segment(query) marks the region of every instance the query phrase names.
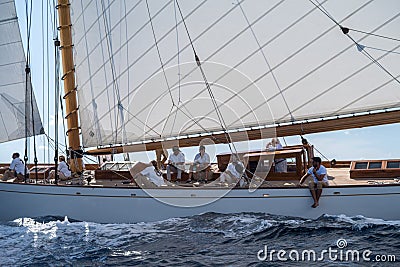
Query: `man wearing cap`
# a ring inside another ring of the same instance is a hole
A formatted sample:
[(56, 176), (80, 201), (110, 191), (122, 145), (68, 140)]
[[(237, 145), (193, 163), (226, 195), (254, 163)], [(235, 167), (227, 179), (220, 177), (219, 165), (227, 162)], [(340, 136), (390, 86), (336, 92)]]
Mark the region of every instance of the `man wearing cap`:
[(167, 180), (170, 181), (171, 181), (171, 171), (176, 172), (177, 174), (177, 180), (181, 180), (182, 169), (181, 169), (183, 165), (185, 162), (185, 157), (183, 153), (181, 152), (177, 146), (175, 146), (172, 148), (173, 152), (169, 157), (167, 168)]
[(321, 158), (319, 157), (313, 157), (312, 167), (308, 169), (307, 173), (300, 179), (299, 186), (301, 186), (304, 181), (307, 177), (311, 175), (313, 178), (309, 183), (309, 187), (314, 201), (314, 204), (310, 207), (315, 208), (319, 206), (319, 200), (322, 193), (322, 188), (325, 187), (329, 186), (327, 172), (326, 168), (322, 165), (321, 164)]

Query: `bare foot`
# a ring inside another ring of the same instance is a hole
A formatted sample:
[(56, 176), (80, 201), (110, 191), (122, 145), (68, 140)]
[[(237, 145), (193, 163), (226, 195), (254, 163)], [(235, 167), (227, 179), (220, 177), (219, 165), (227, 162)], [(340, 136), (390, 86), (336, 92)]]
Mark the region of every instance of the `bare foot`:
[(319, 204), (317, 203), (315, 203), (310, 207), (315, 208), (319, 206)]

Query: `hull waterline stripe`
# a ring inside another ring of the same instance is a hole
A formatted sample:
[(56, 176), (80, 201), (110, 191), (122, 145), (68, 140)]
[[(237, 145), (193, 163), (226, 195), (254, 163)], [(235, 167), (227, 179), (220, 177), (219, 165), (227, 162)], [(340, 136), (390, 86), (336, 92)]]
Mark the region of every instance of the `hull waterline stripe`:
[[(214, 198), (217, 196), (159, 196), (155, 197), (149, 196), (138, 196), (134, 195), (124, 196), (100, 195), (85, 195), (79, 192), (73, 194), (51, 193), (28, 192), (24, 192), (9, 190), (0, 190), (0, 192), (10, 193), (25, 194), (39, 195), (60, 196), (64, 196), (87, 197), (91, 197), (114, 198), (142, 198), (140, 199), (149, 198), (151, 199), (156, 198), (164, 198), (171, 199), (169, 198), (186, 199), (193, 199), (197, 198), (199, 199), (210, 198)], [(264, 196), (262, 195), (245, 197), (247, 196), (226, 196), (226, 195), (219, 198), (242, 199), (257, 199), (262, 198), (266, 199), (281, 198), (309, 198), (312, 196)], [(359, 194), (341, 194), (323, 195), (320, 197), (344, 197), (367, 196), (381, 196), (396, 195), (400, 195), (400, 192), (396, 193), (380, 193), (372, 194), (374, 193), (366, 194), (361, 193)]]

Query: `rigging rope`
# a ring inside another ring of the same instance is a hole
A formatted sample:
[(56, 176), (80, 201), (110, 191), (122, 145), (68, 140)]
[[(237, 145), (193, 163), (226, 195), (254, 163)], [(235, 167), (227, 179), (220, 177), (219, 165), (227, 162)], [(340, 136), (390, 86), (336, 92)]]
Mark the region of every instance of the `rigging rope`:
[[(50, 82), (49, 76), (50, 68), (50, 61), (49, 56), (50, 54), (49, 43), (46, 44), (46, 63), (47, 83), (47, 131), (48, 135), (50, 132)], [(48, 42), (49, 38), (49, 16), (51, 15), (50, 11), (51, 13), (52, 8), (56, 8), (54, 4), (51, 9), (49, 4), (47, 5), (46, 24), (46, 38), (47, 42)], [(50, 153), (47, 153), (47, 162), (50, 163)]]
[[(63, 101), (61, 94), (61, 91), (59, 95), (60, 102), (60, 106), (62, 114), (62, 118), (63, 118), (62, 122), (63, 126), (63, 131), (61, 132), (66, 133), (65, 118), (65, 114), (64, 110)], [(64, 136), (64, 144), (67, 144), (66, 134), (62, 135)], [(65, 151), (66, 154), (68, 154), (67, 149)], [(62, 91), (62, 89), (60, 86), (60, 90)]]
[[(369, 62), (369, 63), (358, 69), (352, 73), (343, 78), (342, 80), (329, 87), (325, 90), (308, 100), (307, 104), (299, 105), (298, 107), (294, 108), (294, 112), (304, 107), (309, 104), (318, 99), (323, 95), (327, 93), (346, 81), (350, 79), (363, 71), (373, 64), (373, 62)], [(398, 49), (400, 46), (400, 44), (389, 51), (377, 58), (379, 60), (383, 58), (388, 55), (391, 51)], [(286, 115), (278, 119), (279, 120), (285, 117)], [(334, 112), (331, 116), (336, 115)]]
[(181, 103), (181, 82), (180, 63), (180, 53), (179, 38), (178, 23), (176, 5), (176, 1), (174, 0), (174, 10), (175, 26), (176, 36), (177, 54), (178, 73), (178, 90), (179, 94), (178, 105)]
[(329, 159), (323, 154), (314, 146), (314, 149), (324, 158), (329, 161)]
[[(196, 40), (202, 36), (215, 25), (219, 22), (235, 9), (237, 7), (236, 5), (231, 8), (214, 21), (194, 39), (192, 43)], [(214, 55), (220, 51), (226, 46), (237, 38), (243, 34), (248, 27), (247, 27), (241, 31), (229, 40), (209, 56), (206, 60), (210, 59)], [(250, 24), (252, 25), (259, 21), (277, 7), (281, 3), (278, 3), (270, 9), (265, 12), (260, 16), (253, 22)], [(299, 19), (287, 27), (283, 32), (287, 31), (290, 28), (302, 20), (313, 11), (309, 11), (304, 15), (299, 18)], [(253, 53), (240, 63), (237, 65), (239, 65), (245, 61), (257, 52), (258, 52), (258, 49), (253, 52)], [(192, 120), (204, 130), (198, 122), (203, 119), (201, 117), (197, 120)], [(165, 38), (171, 30), (161, 37), (159, 41)], [(166, 62), (168, 63), (178, 55), (175, 55)], [(197, 7), (189, 13), (186, 17), (193, 13), (198, 7)], [(188, 44), (181, 50), (185, 50), (185, 49), (192, 44)], [(195, 69), (194, 69), (185, 76), (186, 77), (191, 74)], [(281, 33), (276, 36), (272, 39), (276, 39)], [(224, 78), (222, 77), (227, 74), (227, 73), (222, 76), (218, 79)], [(207, 132), (212, 134), (212, 132), (205, 130)], [(185, 105), (181, 106), (186, 109)], [(269, 43), (262, 45), (264, 46)], [(137, 88), (141, 86), (139, 85)], [(160, 69), (156, 70), (159, 71)], [(144, 55), (140, 56), (141, 57)], [(197, 96), (192, 96), (195, 97)]]
[[(31, 0), (29, 5), (28, 0), (25, 0), (26, 23), (27, 37), (27, 47), (26, 56), (25, 79), (25, 134), (25, 141), (24, 162), (25, 166), (24, 171), (24, 182), (27, 183), (28, 173), (27, 165), (28, 161), (28, 140), (29, 136), (28, 129), (30, 124), (28, 110), (29, 112), (29, 103), (28, 99), (29, 99), (33, 93), (29, 94), (29, 89), (31, 89), (29, 85), (30, 81), (30, 42), (32, 10), (32, 0)], [(37, 173), (37, 167), (36, 170)], [(30, 6), (30, 11), (29, 9)]]
[[(176, 1), (174, 0), (174, 10), (175, 28), (176, 36), (177, 54), (178, 74), (178, 105), (180, 105), (182, 104), (181, 97), (181, 79), (180, 60), (180, 52), (179, 39), (178, 22), (176, 5)], [(175, 112), (175, 114), (171, 128), (170, 135), (171, 137), (174, 128), (175, 128), (176, 119), (177, 119), (178, 112)], [(167, 120), (164, 125), (162, 132), (163, 132), (166, 125)], [(171, 114), (173, 107), (172, 105), (170, 112), (170, 114)]]
[[(294, 117), (290, 108), (283, 93), (281, 88), (268, 60), (266, 56), (256, 35), (244, 10), (241, 5), (239, 0), (237, 0), (237, 3), (240, 8), (241, 11), (254, 38), (266, 64), (268, 66), (269, 72), (272, 76), (275, 84), (279, 91), (281, 95), (285, 105), (290, 115), (292, 123), (294, 121), (295, 121)], [(280, 1), (283, 2), (284, 0)]]
[(55, 167), (55, 184), (58, 184), (59, 176), (57, 169), (58, 171), (58, 154), (59, 138), (58, 134), (59, 118), (59, 99), (61, 99), (60, 90), (60, 57), (59, 46), (61, 45), (57, 37), (54, 42), (54, 47), (55, 71), (55, 107), (55, 139), (54, 137), (55, 149), (54, 159)]
[[(203, 31), (192, 41), (194, 41), (202, 36), (216, 24), (220, 22), (224, 18), (236, 8), (236, 6), (234, 6), (214, 21)], [(132, 66), (146, 55), (155, 45), (153, 45), (147, 49), (147, 50), (131, 63), (128, 67)], [(200, 3), (186, 15), (186, 19), (190, 16), (202, 6), (207, 2), (205, 0)], [(146, 23), (138, 29), (127, 41), (128, 42), (133, 38), (145, 27), (147, 23)], [(174, 30), (175, 27), (173, 27), (157, 41), (159, 42), (168, 36), (169, 33)], [(166, 3), (153, 17), (155, 17), (168, 6)], [(146, 80), (154, 75), (162, 69), (160, 68), (148, 76), (145, 80)], [(144, 82), (139, 83), (133, 90), (134, 91), (142, 86)], [(164, 63), (165, 65), (172, 61), (176, 56), (175, 55)], [(194, 122), (194, 123), (200, 126), (198, 122), (192, 118), (188, 118)], [(138, 114), (144, 111), (148, 106), (146, 106), (138, 112)], [(179, 50), (184, 51), (186, 48), (191, 45), (187, 45)], [(270, 12), (268, 11), (261, 16), (257, 21)], [(100, 93), (100, 94), (107, 90), (108, 84)], [(127, 70), (125, 70), (119, 74), (119, 76), (123, 75)], [(126, 96), (122, 99), (122, 100), (126, 100)], [(145, 124), (137, 118), (141, 123)], [(163, 121), (156, 123), (157, 125)], [(122, 47), (126, 44), (121, 44)], [(120, 51), (118, 48), (116, 52)], [(94, 75), (98, 72), (96, 71)], [(234, 37), (237, 38), (238, 36)], [(105, 115), (101, 116), (104, 117)]]
[[(267, 43), (262, 44), (261, 48), (265, 47), (278, 38), (283, 34), (289, 30), (300, 22), (313, 12), (317, 8), (313, 8), (313, 9), (307, 12), (276, 35), (266, 42)], [(206, 58), (204, 61), (207, 61), (220, 52), (224, 48), (235, 40), (243, 34), (249, 28), (247, 26), (230, 39), (223, 44)], [(250, 59), (254, 55), (259, 52), (259, 47), (251, 53), (246, 57), (236, 64), (229, 70), (219, 77), (214, 81), (215, 83), (222, 79), (232, 71)], [(253, 25), (264, 18), (268, 14), (280, 5), (278, 3), (266, 11), (252, 22), (251, 25)], [(274, 70), (299, 53), (308, 46), (315, 41), (321, 37), (318, 38), (305, 46), (271, 69)], [(219, 18), (210, 25), (213, 25), (217, 24), (220, 20), (237, 7), (235, 4), (234, 7), (225, 13)], [(209, 30), (212, 27), (210, 26), (198, 35), (193, 41), (197, 40), (199, 38)], [(240, 93), (248, 88), (248, 85), (240, 91), (235, 94), (231, 97), (225, 101), (229, 101), (235, 97)], [(197, 67), (187, 73), (183, 78), (184, 79), (193, 73), (197, 68)], [(260, 80), (270, 72), (268, 72), (257, 78), (254, 82), (256, 82)], [(203, 92), (200, 92), (192, 97), (195, 98)], [(187, 48), (190, 44), (183, 48), (183, 50)], [(363, 7), (367, 5), (369, 3), (365, 3)], [(211, 110), (206, 116), (211, 114)], [(202, 121), (201, 117), (198, 121)]]
[(233, 143), (231, 138), (227, 131), (226, 124), (221, 112), (219, 108), (214, 95), (209, 84), (199, 58), (197, 54), (192, 40), (185, 21), (182, 11), (179, 4), (178, 0), (176, 0), (176, 3), (185, 29), (191, 46), (193, 51), (196, 63), (201, 73), (207, 89), (208, 91), (213, 104), (220, 123), (220, 125), (226, 137), (230, 151), (236, 155), (237, 155), (237, 151), (234, 143)]
[(147, 13), (148, 13), (150, 23), (153, 37), (155, 44), (158, 56), (161, 66), (164, 78), (169, 92), (172, 104), (174, 106), (176, 105), (172, 95), (171, 89), (166, 75), (164, 65), (161, 56), (158, 44), (156, 37), (152, 20), (148, 3), (148, 0), (146, 0)]
[[(376, 59), (369, 53), (365, 50), (363, 49), (361, 52), (374, 63), (390, 76), (396, 81), (400, 84), (400, 81), (388, 70), (380, 63), (379, 63), (377, 59)], [(353, 38), (346, 33), (346, 35), (350, 38), (348, 39), (352, 40), (356, 45), (357, 46), (361, 45), (357, 43), (358, 42), (353, 39), (355, 38)]]
[[(84, 154), (77, 151), (75, 151), (76, 155), (81, 156), (81, 157), (86, 159), (91, 162), (98, 164), (98, 162), (90, 157)], [(50, 136), (45, 133), (46, 138), (49, 140), (49, 143), (51, 147), (54, 151), (56, 150), (55, 145), (55, 140), (50, 137)], [(126, 180), (130, 180), (121, 174), (115, 171), (115, 170), (110, 169), (108, 170)], [(61, 146), (64, 148), (62, 149), (68, 150), (67, 146), (63, 144), (58, 144), (58, 148), (57, 149)], [(51, 143), (52, 142), (54, 143)]]
[[(126, 42), (126, 66), (128, 66), (127, 77), (127, 85), (129, 89), (130, 86), (130, 78), (129, 55), (129, 42)], [(124, 14), (123, 19), (124, 17), (125, 27), (125, 38), (127, 41), (128, 37), (128, 26), (127, 15), (126, 0), (124, 0), (123, 4)], [(130, 103), (130, 90), (128, 89), (127, 102)], [(128, 117), (128, 122), (129, 120), (129, 115)], [(121, 42), (122, 44), (122, 39)], [(122, 34), (121, 35), (122, 37)]]
[(37, 184), (38, 178), (38, 163), (36, 145), (36, 138), (35, 125), (34, 110), (34, 106), (33, 102), (34, 98), (33, 93), (33, 88), (31, 87), (30, 103), (31, 107), (32, 126), (33, 138), (33, 148), (34, 156), (35, 174), (35, 180)]
[[(44, 14), (44, 1), (42, 1), (41, 8), (41, 19), (42, 27), (41, 31), (42, 43), (42, 100), (43, 106), (42, 104), (42, 109), (43, 123), (46, 112), (45, 114), (45, 109), (46, 105), (44, 104), (45, 102), (45, 55), (45, 50), (46, 44), (45, 46), (46, 41), (44, 31), (45, 33)], [(46, 155), (46, 149), (43, 149), (43, 160), (45, 163)], [(46, 144), (46, 139), (44, 135), (43, 137), (43, 145), (45, 148)]]
[[(315, 4), (312, 0), (308, 0), (314, 5), (324, 14), (337, 25), (346, 36), (358, 47), (361, 45), (352, 37), (349, 34), (350, 29), (339, 24), (328, 12), (325, 8), (320, 5)], [(371, 55), (368, 52), (364, 50), (364, 49), (360, 51), (369, 59), (385, 72), (400, 84), (400, 81), (389, 71), (381, 64)], [(315, 1), (318, 3), (318, 0)]]
[[(123, 113), (123, 107), (120, 95), (118, 80), (118, 78), (116, 75), (116, 70), (112, 45), (111, 36), (111, 30), (108, 23), (111, 23), (111, 18), (107, 18), (106, 9), (105, 5), (104, 0), (101, 1), (102, 9), (103, 21), (105, 29), (107, 45), (107, 50), (109, 54), (109, 59), (110, 59), (112, 79), (114, 94), (117, 98), (117, 103), (115, 106), (115, 99), (114, 102), (114, 112), (116, 106), (115, 119), (116, 123), (115, 132), (115, 138), (114, 143), (117, 143), (118, 137), (119, 119), (121, 119), (121, 129), (123, 137), (123, 140), (126, 140), (126, 134), (125, 123)], [(109, 12), (109, 16), (111, 16)]]
[(396, 52), (392, 50), (389, 50), (377, 48), (363, 45), (357, 45), (357, 47), (359, 51), (364, 49), (367, 48), (374, 50), (380, 51), (383, 52), (388, 52), (392, 54), (400, 54), (400, 52)]
[[(190, 112), (184, 112), (178, 105), (176, 105), (172, 95), (171, 88), (168, 81), (165, 71), (164, 66), (165, 64), (163, 63), (159, 49), (158, 42), (156, 38), (152, 20), (148, 3), (148, 0), (146, 0), (147, 13), (148, 13), (150, 23), (154, 40), (156, 49), (157, 49), (158, 56), (166, 83), (168, 90), (171, 99), (172, 105), (170, 112), (170, 114), (172, 110), (175, 106), (178, 112), (178, 110), (180, 111), (197, 125), (205, 131), (210, 132), (207, 130), (202, 126), (191, 116)], [(162, 134), (167, 124), (168, 118), (166, 122), (165, 122), (161, 133)], [(173, 124), (175, 124), (176, 116), (177, 116), (177, 112), (176, 111), (174, 122)], [(183, 23), (185, 22), (182, 19)], [(172, 132), (173, 128), (171, 128)], [(176, 2), (178, 5), (177, 1)], [(161, 135), (159, 136), (162, 137)]]
[(400, 39), (395, 38), (381, 35), (363, 31), (354, 29), (352, 28), (348, 28), (349, 31), (352, 31), (365, 34), (368, 35), (369, 35), (382, 38), (385, 39), (393, 40), (394, 41), (399, 41), (400, 43)]
[[(336, 27), (331, 27), (303, 46), (272, 68), (273, 70), (279, 67), (285, 63), (321, 38)], [(295, 21), (289, 25), (283, 30), (269, 40), (264, 43), (261, 47), (265, 47), (291, 28), (296, 25), (303, 20), (315, 10), (319, 10), (315, 7), (301, 16)], [(349, 46), (349, 47), (342, 51), (302, 77), (284, 89), (282, 90), (285, 91), (294, 85), (331, 61), (338, 56), (342, 54), (353, 46)], [(206, 61), (216, 54), (228, 44), (230, 43), (244, 32), (249, 27), (247, 27), (241, 31), (206, 58)], [(344, 21), (364, 8), (374, 1), (370, 0), (359, 7), (341, 20)], [(242, 64), (257, 53), (259, 49), (257, 48), (250, 54), (242, 60), (236, 64), (233, 68), (235, 68)], [(264, 17), (270, 11), (267, 11), (254, 21), (250, 24), (253, 25), (258, 21)], [(270, 73), (268, 72), (257, 78), (254, 82), (256, 82), (260, 80), (268, 74)], [(204, 34), (210, 27), (206, 27), (208, 28), (201, 33), (194, 39), (196, 40)], [(269, 101), (279, 95), (279, 92), (269, 98), (267, 101)], [(218, 80), (226, 76), (229, 72), (225, 73), (225, 74), (218, 78)], [(216, 24), (220, 19), (226, 15), (225, 13), (221, 18), (211, 24)], [(248, 88), (249, 87), (244, 87), (239, 93)], [(386, 23), (380, 26), (376, 30), (384, 26)], [(194, 69), (187, 74), (190, 75)], [(227, 99), (228, 102), (233, 97)], [(201, 117), (198, 121), (202, 121)], [(188, 44), (184, 49), (191, 44)], [(256, 109), (260, 107), (256, 107)], [(325, 1), (321, 2), (324, 3)]]
[[(295, 81), (293, 82), (283, 89), (284, 93), (286, 91), (320, 69), (325, 66), (332, 61), (342, 55), (350, 49), (353, 48), (353, 45), (349, 45), (349, 46), (345, 48), (338, 53), (317, 66), (311, 70)], [(393, 20), (400, 16), (400, 13), (399, 13), (374, 29), (374, 31), (375, 31), (383, 27)], [(314, 39), (312, 42), (310, 42), (295, 52), (296, 55), (299, 52), (304, 49), (317, 39)], [(277, 68), (283, 64), (290, 58), (295, 55), (293, 53), (292, 55), (274, 67), (274, 69)], [(268, 102), (280, 95), (277, 93), (268, 98), (267, 101)], [(318, 39), (320, 38), (329, 31), (334, 28), (336, 27), (334, 26), (327, 31), (326, 31), (317, 38)], [(264, 74), (259, 77), (255, 79), (255, 83), (261, 79), (266, 75)], [(369, 3), (364, 3), (362, 7), (364, 7)], [(261, 105), (258, 106), (254, 109), (258, 109)], [(362, 40), (367, 37), (364, 37), (359, 40)], [(351, 16), (347, 16), (347, 18), (349, 17)]]

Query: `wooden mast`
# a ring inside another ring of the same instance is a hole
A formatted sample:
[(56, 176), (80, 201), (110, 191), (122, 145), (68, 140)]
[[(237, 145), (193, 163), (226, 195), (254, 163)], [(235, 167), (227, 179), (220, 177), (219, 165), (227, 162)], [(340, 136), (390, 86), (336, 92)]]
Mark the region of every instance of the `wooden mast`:
[(62, 60), (63, 74), (62, 78), (64, 82), (64, 97), (66, 105), (66, 117), (68, 129), (66, 133), (68, 137), (68, 148), (70, 152), (70, 167), (72, 172), (82, 172), (82, 155), (83, 153), (80, 140), (80, 130), (77, 111), (78, 109), (76, 93), (75, 74), (75, 68), (73, 58), (72, 29), (71, 28), (70, 5), (69, 0), (58, 0), (57, 11), (58, 9), (59, 24), (61, 47), (60, 45)]

